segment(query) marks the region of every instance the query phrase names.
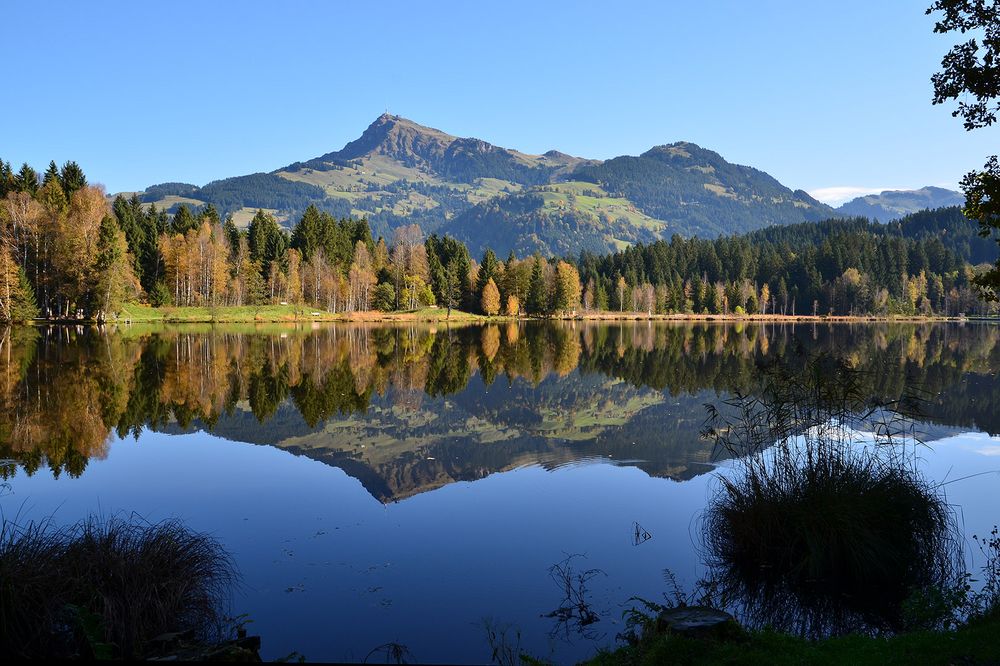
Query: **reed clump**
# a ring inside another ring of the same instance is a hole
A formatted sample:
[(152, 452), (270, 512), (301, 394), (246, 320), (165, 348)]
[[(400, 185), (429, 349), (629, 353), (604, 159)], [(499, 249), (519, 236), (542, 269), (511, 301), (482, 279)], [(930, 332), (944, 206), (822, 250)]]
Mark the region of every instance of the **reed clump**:
[(963, 572), (962, 552), (955, 517), (940, 486), (930, 483), (917, 468), (919, 443), (910, 428), (914, 399), (903, 397), (890, 402), (874, 400), (864, 389), (863, 375), (833, 358), (812, 359), (804, 371), (792, 374), (780, 368), (769, 368), (760, 391), (732, 399), (725, 418), (715, 411), (706, 433), (735, 460), (732, 473), (720, 475), (703, 517), (703, 542), (712, 575), (725, 602), (740, 608), (743, 622), (813, 636), (855, 632), (879, 633), (902, 628), (904, 602), (920, 590), (948, 589)]
[(210, 536), (194, 532), (175, 520), (152, 524), (120, 517), (106, 519), (90, 518), (70, 527), (56, 527), (50, 522), (34, 522), (21, 525), (5, 521), (0, 529), (0, 651), (16, 658), (140, 658), (151, 640), (168, 632), (186, 632), (205, 640), (217, 640), (223, 631), (229, 596), (238, 577), (232, 560), (219, 543)]

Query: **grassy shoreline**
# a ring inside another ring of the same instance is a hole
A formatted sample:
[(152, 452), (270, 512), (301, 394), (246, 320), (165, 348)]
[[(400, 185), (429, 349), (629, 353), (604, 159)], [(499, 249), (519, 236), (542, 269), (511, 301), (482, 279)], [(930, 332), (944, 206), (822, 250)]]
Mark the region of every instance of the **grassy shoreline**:
[[(368, 311), (331, 313), (298, 305), (233, 306), (209, 307), (192, 306), (180, 307), (154, 307), (136, 304), (128, 304), (118, 319), (107, 322), (116, 324), (241, 323), (363, 322), (374, 323), (413, 322), (506, 322), (522, 320), (546, 320), (614, 322), (628, 321), (685, 322), (859, 323), (872, 322), (911, 323), (981, 321), (998, 321), (988, 317), (965, 317), (878, 315), (849, 316), (758, 314), (650, 314), (643, 312), (582, 312), (544, 317), (487, 316), (455, 310), (449, 314), (445, 308), (431, 307), (413, 311), (395, 312)], [(90, 320), (51, 320), (39, 319), (31, 323), (38, 325), (65, 324), (77, 325), (95, 323)]]
[(596, 666), (652, 664), (887, 664), (977, 664), (1000, 663), (1000, 615), (995, 614), (972, 622), (953, 631), (916, 631), (885, 638), (856, 635), (813, 641), (771, 631), (747, 632), (737, 628), (732, 634), (722, 638), (691, 638), (677, 635), (663, 634), (641, 644), (598, 654), (584, 663)]

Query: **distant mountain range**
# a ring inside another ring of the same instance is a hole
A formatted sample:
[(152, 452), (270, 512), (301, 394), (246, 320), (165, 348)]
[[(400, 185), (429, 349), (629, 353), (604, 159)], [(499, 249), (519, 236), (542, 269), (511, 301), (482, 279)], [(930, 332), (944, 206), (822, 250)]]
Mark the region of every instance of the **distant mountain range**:
[(860, 216), (885, 222), (892, 221), (922, 210), (964, 205), (965, 199), (961, 193), (942, 188), (929, 186), (916, 190), (887, 190), (875, 195), (869, 195), (856, 198), (835, 209), (841, 216)]
[(312, 204), (339, 217), (366, 216), (376, 234), (388, 237), (400, 226), (417, 222), (426, 233), (445, 233), (464, 241), (476, 257), (488, 246), (503, 256), (512, 249), (522, 256), (538, 251), (545, 255), (569, 255), (584, 250), (605, 252), (676, 235), (709, 237), (745, 232), (777, 224), (789, 224), (855, 214), (893, 219), (918, 208), (947, 204), (919, 205), (924, 200), (937, 202), (943, 189), (929, 188), (912, 193), (885, 193), (862, 213), (862, 197), (836, 211), (800, 190), (792, 191), (763, 171), (726, 162), (719, 154), (686, 141), (655, 147), (638, 156), (622, 156), (603, 161), (575, 157), (553, 150), (537, 156), (499, 147), (475, 138), (459, 138), (398, 116), (384, 114), (342, 149), (268, 173), (258, 173), (215, 181), (201, 187), (185, 183), (165, 183), (149, 187), (141, 194), (143, 201), (172, 210), (181, 204), (199, 206), (210, 203), (244, 225), (261, 207), (289, 226)]

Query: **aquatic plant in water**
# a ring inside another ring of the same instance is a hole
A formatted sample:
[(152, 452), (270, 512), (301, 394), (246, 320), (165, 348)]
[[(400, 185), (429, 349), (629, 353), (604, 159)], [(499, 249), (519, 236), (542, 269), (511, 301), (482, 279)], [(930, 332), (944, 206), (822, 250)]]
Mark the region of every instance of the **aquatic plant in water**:
[(768, 626), (805, 636), (820, 636), (852, 632), (883, 633), (903, 628), (905, 601), (921, 591), (949, 589), (963, 573), (962, 548), (954, 515), (940, 486), (929, 482), (917, 468), (917, 439), (910, 423), (919, 401), (913, 394), (890, 401), (876, 401), (864, 392), (861, 372), (830, 356), (811, 358), (804, 372), (791, 372), (779, 365), (763, 368), (761, 383), (752, 393), (739, 394), (727, 402), (729, 417), (712, 408), (706, 432), (718, 449), (735, 458), (731, 472), (718, 475), (717, 488), (704, 513), (702, 536), (707, 563), (720, 597), (748, 626)]

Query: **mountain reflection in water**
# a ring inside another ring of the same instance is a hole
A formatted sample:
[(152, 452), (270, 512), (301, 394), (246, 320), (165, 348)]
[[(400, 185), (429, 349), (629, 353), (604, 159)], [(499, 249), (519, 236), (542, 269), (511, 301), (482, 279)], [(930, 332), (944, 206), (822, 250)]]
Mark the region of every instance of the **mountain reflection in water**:
[(0, 330), (0, 455), (30, 474), (46, 469), (54, 475), (84, 475), (88, 459), (105, 457), (112, 434), (137, 437), (145, 429), (170, 433), (204, 430), (231, 440), (277, 447), (342, 468), (382, 502), (394, 501), (458, 481), (479, 479), (495, 472), (536, 464), (550, 469), (595, 458), (638, 467), (651, 475), (683, 480), (711, 470), (712, 446), (698, 436), (705, 419), (704, 404), (751, 386), (760, 366), (778, 357), (792, 363), (818, 353), (830, 353), (868, 371), (871, 395), (897, 396), (905, 385), (917, 385), (928, 397), (925, 417), (934, 435), (948, 434), (950, 428), (1000, 432), (1000, 390), (995, 379), (1000, 360), (1000, 329), (987, 323), (943, 324), (610, 324), (563, 322), (464, 326), (189, 326), (109, 330), (58, 328)]

